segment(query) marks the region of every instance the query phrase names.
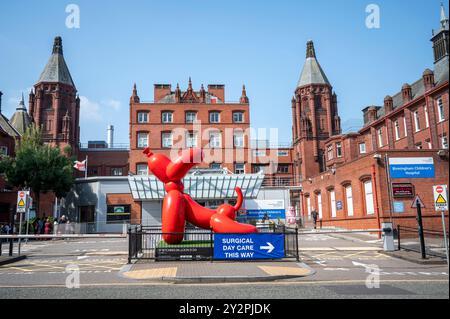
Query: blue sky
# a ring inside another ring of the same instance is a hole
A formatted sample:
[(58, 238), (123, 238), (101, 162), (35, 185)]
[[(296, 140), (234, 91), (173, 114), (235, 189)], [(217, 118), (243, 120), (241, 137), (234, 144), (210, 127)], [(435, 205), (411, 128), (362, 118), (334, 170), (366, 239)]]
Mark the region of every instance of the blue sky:
[[(226, 100), (238, 101), (242, 84), (246, 85), (251, 107), (252, 127), (279, 128), (279, 142), (288, 143), (291, 139), (291, 116), (290, 101), (304, 62), (306, 41), (310, 39), (314, 41), (318, 59), (338, 96), (339, 110), (344, 130), (356, 129), (362, 122), (362, 109), (368, 105), (381, 105), (385, 95), (397, 93), (405, 82), (413, 82), (421, 76), (423, 69), (433, 67), (431, 30), (439, 27), (440, 0), (368, 0), (262, 1), (250, 0), (208, 1), (204, 0), (152, 1), (19, 0), (0, 2), (0, 90), (4, 92), (2, 112), (9, 117), (14, 111), (22, 91), (26, 94), (37, 80), (49, 57), (54, 36), (63, 36), (64, 54), (82, 101), (81, 128), (81, 141), (106, 139), (106, 124), (115, 124), (116, 143), (128, 143), (128, 105), (133, 83), (136, 81), (141, 101), (153, 100), (153, 83), (179, 83), (184, 90), (191, 75), (195, 90), (202, 84), (221, 83), (226, 85)], [(80, 7), (80, 29), (68, 29), (65, 24), (66, 16), (65, 7), (72, 2)], [(380, 9), (380, 29), (368, 29), (365, 24), (367, 4), (376, 3)]]

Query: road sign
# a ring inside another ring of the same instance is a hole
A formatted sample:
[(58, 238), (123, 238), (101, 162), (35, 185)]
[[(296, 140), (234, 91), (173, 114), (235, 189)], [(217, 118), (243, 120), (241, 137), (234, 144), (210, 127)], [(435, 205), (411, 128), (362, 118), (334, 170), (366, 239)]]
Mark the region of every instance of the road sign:
[(18, 194), (17, 203), (17, 207), (16, 212), (19, 213), (25, 213), (27, 208), (27, 201), (28, 193), (30, 192), (24, 191), (19, 191)]
[(214, 259), (242, 260), (269, 259), (277, 259), (285, 257), (284, 242), (285, 237), (284, 234), (277, 234), (258, 233), (254, 234), (214, 234)]
[(432, 157), (408, 157), (406, 158), (389, 158), (389, 169), (391, 178), (435, 178), (435, 172), (434, 161)]
[(448, 210), (448, 202), (447, 189), (447, 185), (436, 185), (438, 186), (433, 186), (434, 202), (436, 212), (437, 211), (443, 211)]
[(418, 205), (423, 208), (425, 208), (425, 206), (423, 202), (420, 198), (417, 194), (413, 201), (411, 205), (411, 208), (417, 208)]

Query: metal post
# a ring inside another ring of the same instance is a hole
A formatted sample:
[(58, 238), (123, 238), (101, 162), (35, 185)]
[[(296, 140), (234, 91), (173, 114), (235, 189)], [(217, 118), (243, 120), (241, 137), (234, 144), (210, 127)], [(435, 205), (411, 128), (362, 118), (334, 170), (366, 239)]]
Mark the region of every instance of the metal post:
[(441, 211), (442, 221), (443, 226), (444, 240), (444, 245), (446, 254), (447, 264), (449, 268), (449, 255), (448, 244), (446, 232), (445, 217), (444, 211)]
[(128, 264), (131, 264), (131, 256), (132, 250), (131, 252), (132, 248), (131, 243), (132, 239), (130, 238), (132, 238), (131, 233), (131, 225), (130, 228), (128, 230)]
[[(21, 235), (22, 225), (23, 213), (18, 213), (20, 214), (19, 225), (19, 236)], [(21, 251), (21, 237), (19, 237), (18, 242), (18, 254), (20, 257)]]
[(400, 226), (398, 223), (397, 227), (397, 231), (398, 247), (399, 252), (401, 249), (401, 241), (400, 243), (401, 238), (400, 235), (401, 237), (400, 232)]
[(422, 259), (426, 259), (425, 243), (424, 239), (423, 228), (422, 220), (421, 205), (419, 201), (419, 200), (416, 201), (417, 211), (417, 216), (418, 228), (418, 232), (420, 243), (421, 257)]
[(213, 231), (214, 230), (210, 229), (210, 244), (211, 257), (210, 259), (212, 263), (214, 260), (214, 255), (213, 240)]

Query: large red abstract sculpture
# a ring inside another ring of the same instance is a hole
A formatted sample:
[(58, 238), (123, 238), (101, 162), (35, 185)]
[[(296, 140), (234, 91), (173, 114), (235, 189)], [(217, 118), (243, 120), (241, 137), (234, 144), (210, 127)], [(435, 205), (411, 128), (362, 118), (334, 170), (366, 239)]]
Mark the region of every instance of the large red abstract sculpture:
[(169, 244), (177, 244), (182, 242), (186, 221), (198, 227), (206, 229), (211, 229), (215, 232), (220, 233), (254, 233), (258, 230), (252, 225), (235, 222), (236, 214), (243, 202), (243, 194), (239, 187), (234, 188), (237, 194), (237, 201), (236, 205), (223, 204), (215, 210), (209, 209), (202, 206), (193, 200), (189, 195), (184, 193), (184, 186), (181, 180), (193, 166), (200, 163), (203, 158), (203, 154), (200, 148), (192, 148), (183, 150), (182, 155), (173, 162), (163, 154), (153, 154), (149, 148), (145, 148), (144, 153), (148, 158), (148, 165), (149, 169), (159, 180), (163, 182), (167, 193), (163, 201), (162, 214), (162, 229), (164, 241)]

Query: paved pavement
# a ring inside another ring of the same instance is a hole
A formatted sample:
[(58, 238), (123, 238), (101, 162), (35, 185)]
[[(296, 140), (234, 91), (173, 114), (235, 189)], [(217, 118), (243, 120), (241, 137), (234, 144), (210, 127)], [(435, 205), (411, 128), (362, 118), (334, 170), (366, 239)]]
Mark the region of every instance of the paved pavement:
[[(244, 263), (204, 262), (162, 263), (158, 262), (140, 263), (131, 266), (127, 264), (127, 239), (96, 239), (32, 242), (22, 247), (22, 251), (26, 251), (28, 258), (16, 263), (0, 267), (0, 296), (7, 298), (117, 298), (319, 298), (449, 298), (448, 283), (448, 269), (446, 265), (423, 265), (389, 256), (381, 251), (381, 242), (375, 237), (369, 236), (352, 238), (322, 234), (300, 235), (299, 242), (301, 253), (301, 262)], [(236, 283), (213, 283), (155, 282), (155, 278), (163, 277), (168, 274), (172, 276), (187, 277), (193, 274), (213, 275), (220, 278), (234, 271), (236, 276), (247, 276), (253, 274), (264, 276), (275, 276), (280, 272), (303, 271), (303, 269), (313, 269), (315, 273), (309, 273), (303, 277), (289, 278), (272, 282)], [(79, 270), (80, 289), (66, 289), (67, 282), (70, 286), (74, 268)], [(375, 278), (379, 278), (379, 289), (376, 283)]]

